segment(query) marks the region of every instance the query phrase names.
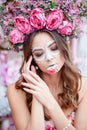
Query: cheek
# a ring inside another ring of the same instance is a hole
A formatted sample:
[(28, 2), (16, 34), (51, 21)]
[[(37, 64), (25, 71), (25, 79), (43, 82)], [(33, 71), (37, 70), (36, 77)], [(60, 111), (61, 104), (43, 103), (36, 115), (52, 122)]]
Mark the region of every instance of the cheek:
[(60, 70), (63, 66), (65, 61), (65, 58), (63, 56), (58, 56), (60, 57), (56, 57), (58, 58), (56, 59)]
[(37, 66), (39, 67), (41, 71), (45, 71), (46, 69), (46, 64), (43, 62), (36, 62)]
[(61, 64), (59, 65), (63, 66), (65, 61), (65, 59), (63, 58), (61, 58)]

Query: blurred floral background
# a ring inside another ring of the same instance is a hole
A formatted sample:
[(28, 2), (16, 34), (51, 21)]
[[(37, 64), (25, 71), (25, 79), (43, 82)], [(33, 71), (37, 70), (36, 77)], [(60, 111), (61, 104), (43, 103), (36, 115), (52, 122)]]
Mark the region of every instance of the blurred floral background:
[[(29, 11), (33, 8), (32, 5), (33, 2), (34, 7), (41, 6), (43, 7), (42, 2), (45, 2), (45, 8), (50, 8), (50, 2), (51, 0), (47, 1), (49, 0), (0, 0), (0, 130), (15, 130), (14, 124), (12, 119), (11, 112), (8, 101), (6, 93), (7, 88), (9, 85), (10, 84), (17, 81), (17, 80), (20, 75), (19, 70), (22, 62), (23, 56), (21, 49), (21, 47), (12, 45), (11, 41), (10, 43), (9, 41), (9, 37), (8, 37), (10, 30), (14, 27), (12, 19), (18, 15), (23, 16), (27, 18), (29, 18)], [(54, 7), (55, 5), (55, 1), (56, 1), (57, 5), (64, 11), (62, 12), (66, 12), (67, 16), (76, 26), (78, 29), (78, 24), (80, 24), (82, 16), (83, 17), (85, 17), (87, 23), (87, 0), (58, 0), (54, 0), (54, 1), (51, 6)], [(77, 32), (78, 34), (78, 31)]]
[[(13, 83), (17, 81), (18, 77), (20, 76), (19, 71), (20, 66), (22, 61), (22, 54), (16, 53), (18, 52), (3, 50), (5, 51), (1, 50), (0, 53), (0, 113), (1, 129), (4, 130), (11, 129), (9, 129), (11, 124), (9, 123), (12, 123), (11, 115), (11, 111), (9, 105), (6, 93), (7, 87), (8, 85)], [(12, 130), (14, 129), (12, 128), (11, 128)]]

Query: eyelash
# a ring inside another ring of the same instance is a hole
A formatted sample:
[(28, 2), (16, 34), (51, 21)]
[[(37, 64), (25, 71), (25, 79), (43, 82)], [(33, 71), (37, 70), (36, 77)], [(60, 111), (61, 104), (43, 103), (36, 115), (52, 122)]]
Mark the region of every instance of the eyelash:
[[(55, 51), (59, 49), (58, 48), (57, 45), (53, 45), (50, 49), (51, 51)], [(34, 56), (38, 58), (42, 56), (43, 54), (43, 52), (39, 53), (41, 52), (37, 53), (35, 53)]]
[(42, 53), (33, 54), (37, 57), (40, 57), (44, 54)]
[(58, 50), (57, 44), (56, 46), (55, 44), (52, 48), (51, 46), (51, 50), (54, 50), (52, 51)]

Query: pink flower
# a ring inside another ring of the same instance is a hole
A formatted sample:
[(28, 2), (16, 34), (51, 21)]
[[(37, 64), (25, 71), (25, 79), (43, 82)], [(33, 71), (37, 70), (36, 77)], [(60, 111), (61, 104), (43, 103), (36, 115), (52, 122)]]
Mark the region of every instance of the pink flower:
[(31, 31), (32, 30), (29, 20), (20, 16), (18, 16), (13, 19), (15, 27), (22, 32), (26, 34), (29, 34)]
[(50, 30), (57, 29), (61, 24), (63, 20), (63, 15), (62, 11), (58, 9), (53, 9), (55, 10), (51, 10), (51, 11), (46, 17), (46, 28)]
[(63, 35), (71, 35), (73, 28), (73, 26), (71, 22), (67, 21), (63, 21), (63, 25), (60, 25), (58, 29), (58, 32)]
[(9, 26), (9, 21), (5, 20), (4, 22), (3, 20), (3, 24), (7, 26)]
[(33, 27), (39, 30), (40, 29), (42, 29), (45, 25), (46, 24), (44, 10), (41, 8), (35, 8), (37, 9), (33, 9), (31, 12), (30, 17), (30, 22)]
[(18, 30), (19, 29), (14, 28), (14, 29), (10, 31), (9, 36), (9, 40), (14, 44), (18, 43), (22, 43), (24, 41), (24, 37), (23, 33)]

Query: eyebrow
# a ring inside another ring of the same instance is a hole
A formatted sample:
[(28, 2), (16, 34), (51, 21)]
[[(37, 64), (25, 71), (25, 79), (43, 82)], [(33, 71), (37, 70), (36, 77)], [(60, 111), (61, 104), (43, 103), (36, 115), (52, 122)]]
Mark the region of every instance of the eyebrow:
[(48, 47), (52, 46), (55, 42), (56, 43), (55, 41), (51, 43)]
[[(44, 50), (43, 49), (43, 47), (39, 46), (37, 46), (31, 49), (32, 51), (32, 53), (36, 51)], [(54, 42), (56, 41), (51, 41), (52, 43), (51, 44), (49, 43), (51, 45), (48, 45), (49, 48), (52, 44), (56, 43)]]

